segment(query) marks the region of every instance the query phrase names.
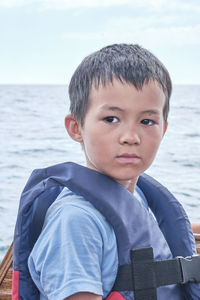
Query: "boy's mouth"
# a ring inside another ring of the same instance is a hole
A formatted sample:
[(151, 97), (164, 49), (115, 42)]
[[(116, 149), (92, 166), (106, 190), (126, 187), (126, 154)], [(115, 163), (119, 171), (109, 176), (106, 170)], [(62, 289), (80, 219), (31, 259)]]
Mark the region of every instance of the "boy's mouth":
[(122, 154), (118, 156), (117, 155), (117, 160), (121, 163), (135, 163), (139, 162), (141, 158), (135, 154), (124, 153)]

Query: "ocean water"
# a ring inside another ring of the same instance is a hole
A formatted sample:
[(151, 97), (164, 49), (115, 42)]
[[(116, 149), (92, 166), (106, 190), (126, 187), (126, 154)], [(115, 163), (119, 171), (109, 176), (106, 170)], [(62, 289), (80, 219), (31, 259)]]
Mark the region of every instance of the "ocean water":
[[(69, 105), (67, 91), (67, 87), (63, 85), (0, 85), (0, 138), (1, 142), (0, 169), (0, 261), (1, 261), (13, 238), (13, 234), (20, 196), (22, 190), (32, 170), (36, 168), (45, 167), (54, 164), (66, 161), (73, 161), (84, 165), (84, 157), (80, 146), (68, 137), (64, 127), (64, 117), (68, 113)], [(171, 106), (169, 120), (169, 126), (160, 148), (156, 159), (153, 164), (147, 172), (169, 188), (183, 205), (191, 221), (196, 222), (200, 222), (200, 105), (200, 86), (196, 85), (182, 85), (178, 86), (174, 86), (171, 102)]]

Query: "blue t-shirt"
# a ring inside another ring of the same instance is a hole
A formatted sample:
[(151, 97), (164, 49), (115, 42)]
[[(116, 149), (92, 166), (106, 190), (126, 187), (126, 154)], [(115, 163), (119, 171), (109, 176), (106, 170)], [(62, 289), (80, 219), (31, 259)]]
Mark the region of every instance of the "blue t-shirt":
[[(76, 195), (65, 187), (62, 192), (48, 210), (45, 219), (43, 229), (29, 257), (28, 264), (32, 278), (40, 291), (40, 300), (54, 299), (63, 299), (81, 291), (84, 292), (89, 292), (100, 295), (105, 299), (114, 284), (118, 267), (118, 259), (116, 239), (114, 230), (99, 211), (95, 209), (91, 203), (80, 196)], [(137, 189), (135, 196), (146, 206), (144, 199)]]

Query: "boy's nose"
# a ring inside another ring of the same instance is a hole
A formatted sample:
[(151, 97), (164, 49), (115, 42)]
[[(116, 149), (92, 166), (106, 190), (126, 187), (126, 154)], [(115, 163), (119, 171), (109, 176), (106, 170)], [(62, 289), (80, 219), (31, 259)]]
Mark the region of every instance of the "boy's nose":
[(129, 144), (131, 145), (136, 144), (140, 144), (140, 139), (139, 134), (135, 131), (131, 130), (127, 130), (121, 135), (120, 139), (120, 143), (123, 144)]

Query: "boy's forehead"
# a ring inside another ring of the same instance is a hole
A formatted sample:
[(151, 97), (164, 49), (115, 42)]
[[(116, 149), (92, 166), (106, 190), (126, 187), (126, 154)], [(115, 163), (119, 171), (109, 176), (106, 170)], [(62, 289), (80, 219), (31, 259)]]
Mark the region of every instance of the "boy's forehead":
[(99, 82), (94, 81), (91, 85), (91, 87), (89, 93), (89, 97), (90, 101), (93, 97), (94, 96), (96, 96), (96, 94), (103, 93), (106, 91), (111, 90), (109, 89), (115, 90), (119, 85), (123, 87), (123, 86), (125, 87), (127, 85), (132, 85), (134, 88), (134, 85), (133, 84), (122, 79), (119, 79), (115, 77), (114, 76), (111, 80), (107, 79), (104, 81), (100, 80)]
[(97, 83), (98, 82), (93, 82), (90, 89), (89, 94), (89, 100), (90, 100), (98, 94), (102, 94), (109, 91), (110, 93), (111, 91), (113, 92), (117, 91), (118, 87), (120, 87), (120, 89), (127, 89), (127, 85), (129, 87), (131, 87), (138, 92), (142, 92), (144, 88), (144, 87), (150, 90), (155, 87), (156, 90), (160, 90), (160, 92), (164, 94), (165, 98), (166, 96), (162, 87), (160, 83), (156, 80), (151, 79), (145, 82), (144, 83), (144, 84), (139, 87), (136, 87), (133, 83), (129, 81), (125, 81), (124, 79), (114, 77), (110, 80), (108, 79), (104, 82), (100, 81)]

